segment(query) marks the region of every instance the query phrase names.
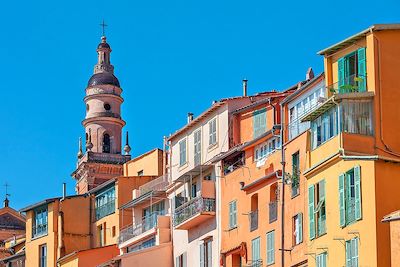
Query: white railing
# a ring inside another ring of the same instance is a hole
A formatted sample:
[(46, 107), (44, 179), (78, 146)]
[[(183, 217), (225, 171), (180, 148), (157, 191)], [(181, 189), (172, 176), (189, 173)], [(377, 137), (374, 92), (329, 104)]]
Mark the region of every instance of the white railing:
[(215, 199), (205, 198), (199, 196), (183, 204), (177, 208), (175, 209), (173, 221), (174, 227), (202, 212), (215, 212), (216, 208), (215, 203)]

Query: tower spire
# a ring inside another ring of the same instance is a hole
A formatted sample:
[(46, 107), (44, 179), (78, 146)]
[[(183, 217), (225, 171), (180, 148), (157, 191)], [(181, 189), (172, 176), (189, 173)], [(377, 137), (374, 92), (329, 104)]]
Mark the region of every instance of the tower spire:
[(104, 19), (103, 19), (101, 24), (100, 25), (102, 28), (102, 36), (105, 37), (105, 27), (109, 26), (106, 24), (105, 23)]
[(79, 138), (79, 142), (78, 147), (79, 145), (78, 151), (78, 153), (77, 156), (79, 160), (83, 155), (82, 146), (82, 140), (80, 136)]
[(124, 147), (125, 155), (129, 155), (130, 151), (131, 151), (131, 147), (129, 145), (129, 141), (128, 130), (126, 133), (126, 145)]

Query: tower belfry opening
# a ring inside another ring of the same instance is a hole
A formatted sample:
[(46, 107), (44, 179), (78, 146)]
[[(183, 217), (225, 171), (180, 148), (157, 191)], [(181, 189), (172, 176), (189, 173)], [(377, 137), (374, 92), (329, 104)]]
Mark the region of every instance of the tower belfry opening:
[(84, 193), (110, 179), (122, 174), (122, 165), (132, 157), (127, 152), (124, 156), (121, 152), (122, 144), (122, 129), (125, 125), (125, 121), (121, 118), (121, 104), (123, 103), (122, 92), (118, 78), (114, 74), (114, 67), (111, 63), (111, 54), (112, 50), (104, 33), (104, 27), (107, 26), (103, 21), (102, 25), (103, 29), (103, 35), (96, 49), (97, 55), (97, 63), (94, 67), (93, 74), (90, 78), (85, 90), (86, 94), (84, 100), (86, 107), (86, 115), (82, 123), (85, 129), (86, 143), (86, 151), (79, 154), (77, 165), (77, 169), (72, 174), (76, 181), (76, 192), (79, 194)]

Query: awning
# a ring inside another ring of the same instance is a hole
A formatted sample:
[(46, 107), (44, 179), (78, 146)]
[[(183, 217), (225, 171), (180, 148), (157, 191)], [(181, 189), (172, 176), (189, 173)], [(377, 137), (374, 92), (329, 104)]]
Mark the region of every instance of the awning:
[(249, 184), (242, 187), (241, 190), (246, 191), (268, 180), (273, 177), (281, 175), (282, 171), (280, 170), (279, 170), (272, 173), (265, 175), (265, 176), (254, 181)]

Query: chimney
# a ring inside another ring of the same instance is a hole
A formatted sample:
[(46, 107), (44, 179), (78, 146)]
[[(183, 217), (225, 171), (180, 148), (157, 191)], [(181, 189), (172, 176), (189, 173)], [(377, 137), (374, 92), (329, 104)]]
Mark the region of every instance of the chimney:
[(66, 195), (66, 184), (64, 181), (62, 188), (62, 199), (65, 199)]
[(306, 79), (307, 81), (313, 79), (314, 77), (314, 73), (312, 67), (308, 67), (310, 68), (308, 69), (306, 75)]
[(193, 116), (194, 114), (190, 112), (187, 114), (187, 121), (188, 125), (193, 119)]
[(243, 85), (243, 96), (247, 96), (247, 84), (248, 80), (247, 79), (243, 79), (242, 83)]

